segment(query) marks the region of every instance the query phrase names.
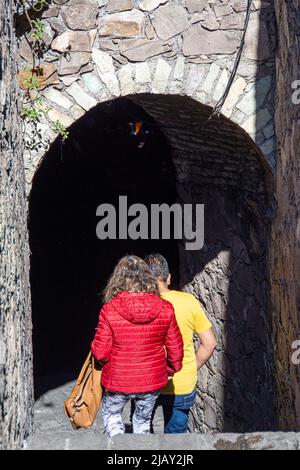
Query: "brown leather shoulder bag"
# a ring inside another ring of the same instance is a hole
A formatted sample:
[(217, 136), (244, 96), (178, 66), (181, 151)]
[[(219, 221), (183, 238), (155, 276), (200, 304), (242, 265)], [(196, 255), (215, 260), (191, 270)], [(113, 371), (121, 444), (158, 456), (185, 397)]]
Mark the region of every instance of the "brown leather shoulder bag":
[(64, 409), (66, 414), (69, 418), (74, 429), (84, 428), (87, 429), (93, 424), (97, 415), (100, 405), (102, 396), (101, 377), (101, 369), (90, 352), (81, 370), (75, 385), (69, 397), (64, 403)]

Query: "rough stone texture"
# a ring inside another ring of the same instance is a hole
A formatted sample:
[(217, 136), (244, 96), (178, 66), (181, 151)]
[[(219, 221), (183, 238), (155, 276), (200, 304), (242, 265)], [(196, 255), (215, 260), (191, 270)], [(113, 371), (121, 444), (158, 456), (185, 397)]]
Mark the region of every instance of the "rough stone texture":
[(81, 68), (89, 63), (91, 56), (90, 52), (71, 52), (61, 56), (58, 66), (58, 74), (61, 76), (66, 75), (75, 74), (80, 71)]
[(74, 120), (67, 115), (63, 113), (56, 109), (51, 108), (48, 112), (47, 114), (49, 119), (53, 122), (60, 121), (63, 126), (68, 127), (72, 124)]
[(94, 72), (90, 72), (82, 74), (82, 78), (83, 82), (88, 90), (93, 94), (96, 95), (102, 90), (103, 90), (103, 87), (100, 81), (97, 76)]
[(78, 75), (62, 75), (58, 78), (60, 78), (61, 83), (65, 85), (66, 87), (73, 83), (73, 82), (78, 80), (79, 79)]
[(153, 82), (153, 86), (154, 92), (159, 93), (163, 93), (165, 92), (169, 76), (171, 72), (171, 68), (168, 63), (164, 60), (163, 59), (159, 59), (157, 63), (157, 65)]
[(216, 102), (222, 97), (228, 82), (229, 77), (226, 69), (224, 69), (221, 74), (214, 91), (213, 96), (213, 100)]
[[(45, 88), (50, 85), (55, 85), (59, 83), (57, 72), (56, 64), (44, 62), (39, 64), (40, 69), (42, 74), (37, 74), (36, 77), (39, 84), (39, 89), (41, 90)], [(17, 77), (20, 85), (20, 87), (24, 89), (24, 85), (23, 81), (30, 76), (30, 72), (25, 68), (21, 69)]]
[(51, 46), (52, 49), (61, 52), (65, 52), (69, 51), (70, 52), (74, 51), (87, 52), (91, 52), (92, 48), (95, 38), (97, 30), (92, 30), (88, 31), (66, 31), (64, 32), (53, 40)]
[(272, 50), (270, 42), (266, 23), (262, 21), (260, 13), (258, 13), (251, 17), (246, 35), (245, 42), (245, 46), (244, 53), (246, 58), (261, 61), (265, 60), (269, 58)]
[(59, 13), (59, 7), (55, 5), (53, 5), (53, 6), (42, 12), (42, 18), (46, 18), (57, 17)]
[(124, 96), (128, 94), (132, 94), (134, 91), (134, 83), (132, 75), (133, 73), (133, 67), (131, 64), (127, 64), (121, 68), (119, 72), (120, 91), (121, 91), (122, 96)]
[(224, 16), (221, 22), (220, 29), (236, 29), (241, 30), (244, 28), (245, 18), (245, 14), (241, 13), (241, 14), (232, 15)]
[[(272, 117), (268, 110), (269, 109), (262, 109), (256, 114), (254, 114), (243, 123), (243, 127), (250, 135), (255, 136), (255, 135), (260, 128), (262, 128), (266, 127), (268, 123), (272, 120)], [(259, 121), (259, 126), (258, 124)]]
[(217, 18), (224, 16), (225, 17), (229, 15), (233, 12), (232, 6), (229, 5), (215, 4), (214, 3), (213, 7)]
[(18, 54), (13, 26), (13, 4), (4, 0), (0, 0), (0, 34), (1, 38), (0, 55), (2, 78), (0, 85), (0, 130), (0, 264), (0, 301), (1, 305), (0, 330), (0, 449), (12, 449), (20, 447), (23, 440), (32, 429), (33, 400), (32, 379), (31, 313), (31, 306), (29, 282), (29, 260), (28, 237), (26, 226), (26, 209), (24, 164), (22, 156), (23, 148), (21, 137), (22, 133), (18, 113), (19, 105), (15, 79), (17, 67)]
[(141, 35), (143, 29), (145, 18), (144, 14), (140, 11), (135, 9), (128, 12), (124, 12), (112, 14), (102, 18), (99, 23), (99, 32), (100, 36), (110, 36), (116, 38), (126, 38), (135, 37)]
[(69, 86), (67, 91), (75, 100), (78, 105), (80, 105), (83, 109), (88, 110), (97, 104), (97, 103), (96, 99), (91, 96), (84, 91), (84, 89), (77, 83), (75, 82)]
[(205, 79), (207, 71), (207, 66), (203, 64), (192, 64), (190, 67), (189, 71), (185, 85), (185, 90), (186, 94), (190, 95), (194, 94), (196, 90), (200, 88), (200, 83), (202, 83)]
[(136, 64), (136, 79), (138, 83), (147, 83), (151, 81), (151, 75), (150, 70), (147, 64), (148, 63), (140, 63)]
[(235, 106), (239, 98), (242, 94), (247, 85), (246, 81), (241, 77), (240, 77), (235, 80), (235, 81), (232, 86), (226, 100), (224, 104), (223, 112), (226, 117), (230, 117)]
[(159, 7), (153, 14), (152, 19), (152, 24), (156, 32), (158, 37), (163, 40), (167, 40), (183, 32), (189, 26), (187, 14), (186, 10), (182, 6), (178, 5), (167, 5)]
[(26, 60), (26, 62), (32, 63), (33, 55), (32, 50), (28, 41), (25, 37), (20, 41), (19, 46), (19, 53), (22, 58)]
[(95, 1), (87, 0), (83, 2), (82, 0), (73, 0), (71, 4), (66, 6), (62, 8), (62, 15), (64, 20), (66, 24), (70, 29), (77, 30), (87, 30), (91, 29), (95, 27), (97, 22), (98, 6)]
[(125, 42), (121, 45), (120, 50), (121, 54), (131, 61), (134, 62), (142, 62), (146, 60), (155, 56), (161, 55), (169, 51), (170, 51), (170, 47), (158, 39), (150, 41), (146, 39), (139, 39), (129, 42)]
[(64, 22), (61, 19), (57, 18), (50, 18), (50, 24), (52, 28), (55, 32), (59, 33), (59, 34), (66, 30), (66, 26)]
[(46, 98), (57, 105), (62, 107), (68, 110), (73, 104), (72, 102), (59, 91), (53, 88), (49, 88), (45, 90), (44, 95)]
[(276, 360), (278, 387), (280, 399), (280, 428), (285, 429), (300, 429), (300, 366), (293, 365), (291, 359), (293, 341), (300, 339), (300, 244), (299, 227), (300, 189), (300, 170), (299, 157), (300, 135), (299, 131), (300, 113), (300, 105), (292, 102), (292, 82), (299, 79), (299, 50), (296, 46), (300, 28), (299, 9), (298, 1), (286, 2), (275, 1), (277, 19), (279, 26), (279, 34), (281, 39), (277, 55), (277, 105), (275, 122), (277, 141), (279, 152), (276, 176), (278, 208), (277, 215), (272, 228), (272, 246), (270, 268), (272, 283), (272, 293), (274, 342), (277, 351)]
[(106, 11), (111, 12), (117, 12), (131, 10), (134, 6), (134, 0), (109, 0), (108, 5), (107, 3)]
[(212, 436), (206, 434), (164, 435), (147, 435), (149, 436), (137, 435), (133, 436), (129, 434), (115, 436), (112, 440), (107, 437), (99, 434), (98, 430), (93, 429), (89, 431), (83, 431), (64, 433), (58, 431), (49, 435), (49, 433), (41, 433), (30, 438), (25, 444), (25, 449), (32, 450), (108, 450), (112, 452), (116, 450), (131, 451), (142, 450), (168, 450), (179, 451), (183, 450), (187, 451), (196, 450), (299, 450), (300, 442), (300, 438), (299, 433), (287, 433), (281, 432), (275, 433), (269, 432), (242, 434), (225, 434), (217, 433)]
[(194, 17), (192, 18), (198, 17), (198, 21), (202, 20), (203, 18), (202, 26), (206, 29), (211, 30), (209, 31), (214, 31), (220, 28), (220, 25), (216, 18), (215, 14), (212, 8), (207, 7), (203, 13), (203, 14), (194, 15)]
[(207, 1), (205, 0), (185, 0), (185, 4), (189, 13), (200, 12), (207, 6)]
[(256, 82), (240, 101), (236, 108), (242, 111), (248, 116), (255, 113), (256, 109), (261, 107), (265, 101), (271, 85), (271, 77), (272, 76), (268, 75), (262, 78)]
[(239, 37), (236, 31), (208, 31), (199, 24), (192, 26), (183, 36), (183, 54), (187, 56), (194, 56), (200, 54), (233, 54), (236, 50), (239, 44)]
[(119, 88), (119, 84), (117, 78), (115, 74), (113, 61), (111, 57), (106, 53), (96, 49), (93, 49), (93, 60), (97, 67), (98, 72), (99, 76), (102, 81), (107, 87), (111, 93), (115, 96), (119, 96), (120, 93)]
[(212, 92), (214, 88), (214, 84), (218, 76), (220, 71), (220, 67), (216, 64), (212, 64), (210, 68), (209, 72), (206, 77), (202, 86), (202, 91), (208, 94), (209, 94)]
[(142, 0), (139, 4), (139, 8), (143, 11), (151, 11), (156, 9), (159, 5), (167, 3), (168, 0)]

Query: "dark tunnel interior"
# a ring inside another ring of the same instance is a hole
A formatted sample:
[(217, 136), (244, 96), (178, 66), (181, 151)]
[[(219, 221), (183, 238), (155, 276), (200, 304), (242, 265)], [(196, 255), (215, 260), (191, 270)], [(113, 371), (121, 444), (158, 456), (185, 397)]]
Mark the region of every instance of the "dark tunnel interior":
[(102, 203), (114, 204), (118, 216), (119, 195), (127, 195), (128, 205), (141, 202), (147, 206), (153, 203), (176, 203), (175, 175), (171, 157), (171, 149), (156, 122), (139, 106), (125, 99), (120, 99), (102, 104), (94, 108), (71, 127), (69, 137), (63, 143), (58, 137), (45, 156), (35, 175), (30, 196), (29, 223), (31, 258), (30, 280), (32, 293), (35, 393), (37, 397), (45, 391), (76, 376), (88, 351), (97, 323), (102, 301), (101, 293), (118, 259), (126, 254), (133, 253), (143, 257), (150, 252), (158, 251), (168, 259), (173, 276), (173, 288), (178, 286), (178, 262), (177, 241), (172, 240), (99, 240), (96, 235), (96, 226), (99, 219), (96, 215), (96, 207)]

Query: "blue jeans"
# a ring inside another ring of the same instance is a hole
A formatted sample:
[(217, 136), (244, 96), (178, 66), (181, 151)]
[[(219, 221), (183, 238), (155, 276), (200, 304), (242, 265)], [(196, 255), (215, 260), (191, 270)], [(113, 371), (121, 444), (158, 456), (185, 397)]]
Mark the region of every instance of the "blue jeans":
[(196, 390), (189, 394), (175, 395), (160, 394), (159, 399), (158, 405), (161, 405), (163, 409), (164, 419), (164, 432), (172, 434), (175, 433), (187, 433), (188, 418), (189, 412), (194, 403), (196, 396)]

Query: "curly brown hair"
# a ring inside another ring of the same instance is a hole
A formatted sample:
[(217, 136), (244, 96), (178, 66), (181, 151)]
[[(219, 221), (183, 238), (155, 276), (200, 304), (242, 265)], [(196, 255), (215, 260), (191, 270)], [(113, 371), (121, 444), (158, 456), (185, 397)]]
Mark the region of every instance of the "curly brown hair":
[(113, 299), (118, 293), (123, 291), (132, 292), (138, 292), (153, 293), (159, 295), (156, 279), (155, 279), (145, 261), (134, 255), (126, 255), (118, 261), (103, 293), (104, 301), (106, 303)]

